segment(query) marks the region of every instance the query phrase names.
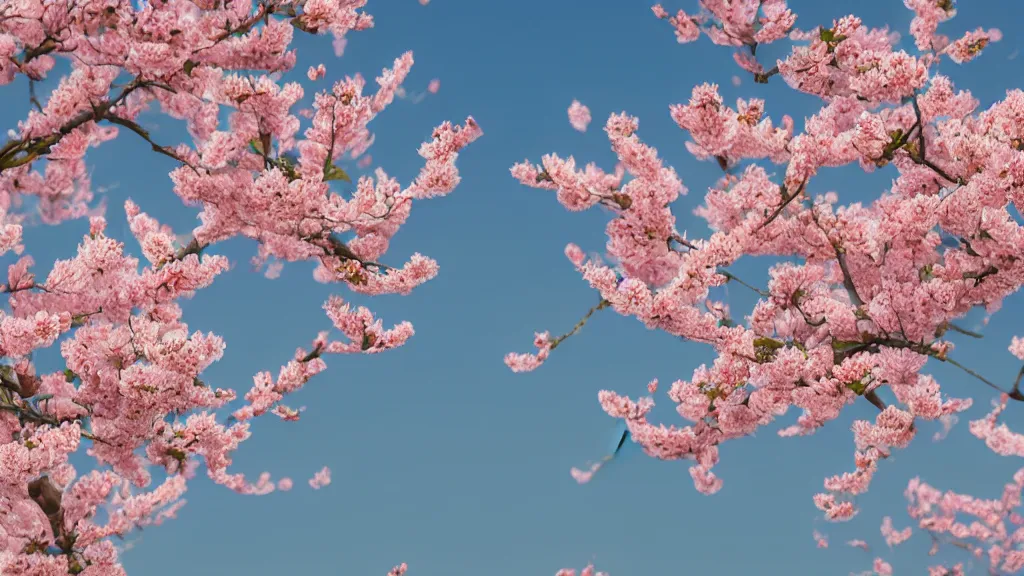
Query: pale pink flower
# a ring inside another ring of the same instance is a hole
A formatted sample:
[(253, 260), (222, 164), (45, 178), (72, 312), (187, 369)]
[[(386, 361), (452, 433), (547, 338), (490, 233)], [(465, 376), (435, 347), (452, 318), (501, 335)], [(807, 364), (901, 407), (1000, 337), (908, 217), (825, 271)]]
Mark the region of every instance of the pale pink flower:
[(574, 99), (568, 110), (568, 114), (570, 122), (574, 129), (580, 132), (585, 132), (591, 120), (591, 116), (589, 108)]
[(331, 483), (331, 472), (329, 468), (325, 466), (312, 477), (309, 481), (309, 485), (314, 489), (319, 489), (325, 487)]
[(881, 533), (889, 547), (901, 544), (910, 538), (912, 534), (912, 528), (908, 527), (898, 531), (894, 529), (892, 519), (887, 515), (883, 520), (881, 527)]
[[(23, 226), (89, 219), (76, 251), (38, 271), (30, 256), (10, 262), (5, 287), (9, 305), (0, 317), (0, 355), (5, 356), (0, 416), (0, 483), (12, 489), (0, 492), (0, 573), (124, 575), (112, 539), (175, 517), (201, 464), (211, 481), (242, 494), (258, 495), (291, 488), (290, 478), (273, 482), (267, 471), (251, 477), (232, 471), (234, 453), (251, 434), (249, 420), (269, 413), (295, 422), (304, 408), (290, 409), (282, 400), (325, 369), (324, 355), (335, 353), (378, 353), (404, 344), (414, 332), (410, 323), (400, 322), (388, 330), (368, 310), (331, 298), (324, 310), (344, 337), (336, 341), (323, 331), (275, 372), (257, 372), (251, 388), (226, 420), (221, 409), (238, 399), (235, 390), (213, 387), (204, 371), (223, 356), (226, 344), (219, 336), (190, 329), (179, 301), (209, 286), (232, 265), (215, 244), (243, 236), (256, 242), (255, 269), (276, 278), (285, 262), (314, 262), (316, 280), (345, 284), (362, 294), (406, 293), (438, 274), (438, 264), (420, 253), (389, 267), (388, 243), (407, 219), (412, 201), (447, 194), (458, 185), (457, 155), (483, 132), (471, 117), (462, 127), (443, 122), (418, 151), (425, 161), (418, 177), (406, 187), (380, 170), (354, 183), (355, 194), (343, 198), (336, 182), (352, 179), (337, 163), (344, 157), (360, 158), (375, 140), (367, 125), (395, 98), (414, 61), (405, 53), (377, 78), (379, 89), (364, 95), (365, 79), (353, 74), (312, 95), (312, 109), (295, 109), (308, 94), (301, 83), (281, 80), (296, 67), (295, 33), (331, 34), (339, 57), (349, 32), (371, 28), (374, 19), (360, 10), (365, 2), (308, 1), (289, 4), (198, 1), (126, 4), (63, 14), (24, 1), (0, 18), (0, 86), (14, 82), (20, 74), (35, 83), (39, 101), (7, 136), (0, 164), (0, 253), (23, 254)], [(128, 230), (135, 240), (110, 236), (103, 197), (96, 202), (87, 152), (119, 136), (138, 139), (176, 165), (169, 175), (175, 195), (200, 210), (197, 227), (182, 235), (141, 210), (146, 198), (124, 203)], [(167, 142), (139, 117), (154, 110), (181, 122), (192, 140)], [(37, 373), (32, 357), (49, 347), (61, 361), (52, 373)], [(60, 557), (37, 553), (45, 547), (75, 547)], [(309, 81), (323, 79), (327, 70), (323, 64), (308, 69)], [(310, 483), (316, 488), (330, 483), (326, 467)], [(128, 253), (137, 243), (142, 260)]]
[(852, 547), (859, 548), (865, 551), (869, 551), (869, 546), (865, 541), (857, 539), (847, 541), (847, 545)]
[(307, 73), (307, 76), (311, 81), (315, 81), (322, 78), (326, 76), (326, 68), (322, 63), (315, 67), (310, 67)]

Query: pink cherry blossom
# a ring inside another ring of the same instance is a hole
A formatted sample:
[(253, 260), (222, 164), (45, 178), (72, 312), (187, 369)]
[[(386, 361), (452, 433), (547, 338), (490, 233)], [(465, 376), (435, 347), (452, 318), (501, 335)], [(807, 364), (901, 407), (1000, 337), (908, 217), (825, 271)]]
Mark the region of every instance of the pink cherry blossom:
[(340, 37), (336, 36), (332, 43), (333, 52), (336, 57), (342, 57), (347, 46), (348, 39), (344, 37)]
[[(943, 492), (925, 483), (919, 478), (912, 478), (904, 493), (909, 503), (907, 511), (920, 532), (924, 532), (930, 537), (932, 544), (930, 555), (934, 555), (945, 546), (969, 554), (987, 563), (991, 574), (1014, 574), (1024, 570), (1024, 550), (1020, 549), (1021, 536), (1024, 532), (1024, 517), (1021, 507), (1024, 484), (1024, 468), (1020, 468), (1013, 476), (998, 499), (985, 499), (949, 491)], [(886, 543), (891, 547), (910, 539), (914, 531), (911, 526), (896, 531), (892, 518), (885, 516), (882, 522), (881, 533)], [(991, 414), (971, 423), (973, 429), (992, 426), (1009, 399), (1004, 395)], [(928, 573), (934, 576), (965, 575), (963, 563), (953, 565), (931, 566)], [(892, 574), (892, 569), (886, 560), (876, 557), (873, 570), (877, 574)], [(1024, 435), (1010, 431), (1002, 425), (1004, 435), (1020, 443)], [(856, 540), (848, 544), (868, 550), (867, 542)], [(989, 446), (999, 453), (998, 447)]]
[(891, 517), (885, 516), (883, 520), (881, 528), (881, 533), (887, 543), (890, 547), (898, 545), (904, 542), (910, 538), (912, 534), (912, 529), (908, 527), (898, 531), (894, 529)]
[(580, 132), (585, 132), (591, 120), (591, 116), (589, 108), (574, 99), (568, 110), (568, 114), (570, 123), (574, 129)]
[(1010, 352), (1019, 359), (1024, 360), (1024, 338), (1019, 337), (1015, 336), (1012, 340), (1011, 344), (1009, 348)]
[[(978, 29), (952, 41), (937, 32), (955, 13), (950, 2), (907, 0), (914, 45), (902, 44), (894, 30), (873, 27), (853, 14), (797, 31), (795, 15), (783, 0), (700, 0), (696, 13), (653, 6), (653, 15), (668, 22), (680, 44), (704, 37), (734, 50), (734, 61), (759, 83), (775, 82), (820, 99), (821, 107), (797, 130), (791, 117), (771, 118), (769, 103), (756, 98), (726, 102), (717, 84), (697, 82), (687, 101), (669, 106), (670, 118), (687, 134), (686, 148), (696, 159), (712, 161), (723, 172), (694, 213), (706, 221), (711, 233), (704, 238), (683, 231), (671, 204), (687, 190), (680, 176), (643, 137), (638, 119), (625, 112), (609, 115), (604, 130), (617, 161), (613, 171), (571, 156), (550, 154), (513, 165), (511, 175), (525, 186), (551, 192), (568, 211), (584, 211), (599, 205), (607, 216), (605, 254), (588, 258), (584, 247), (568, 244), (565, 255), (598, 298), (575, 326), (561, 333), (537, 332), (532, 354), (510, 353), (504, 360), (516, 373), (538, 369), (599, 310), (609, 309), (654, 330), (711, 347), (714, 357), (674, 382), (666, 391), (682, 423), (654, 421), (654, 397), (635, 398), (608, 389), (598, 392), (599, 405), (609, 416), (624, 421), (630, 436), (650, 457), (692, 461), (689, 472), (698, 492), (715, 494), (725, 481), (714, 473), (722, 443), (758, 433), (780, 420), (777, 432), (784, 437), (813, 434), (859, 404), (877, 413), (852, 423), (853, 468), (827, 476), (813, 502), (829, 521), (849, 521), (858, 516), (856, 501), (894, 452), (908, 447), (928, 421), (937, 421), (945, 435), (974, 399), (950, 397), (928, 368), (944, 362), (980, 387), (999, 390), (1003, 402), (991, 416), (971, 423), (970, 431), (999, 455), (1024, 455), (1024, 442), (995, 419), (1009, 401), (1024, 401), (1020, 381), (996, 382), (968, 363), (956, 347), (959, 340), (984, 336), (962, 326), (963, 318), (977, 306), (993, 313), (1024, 285), (1024, 231), (1018, 217), (1024, 205), (1024, 91), (1012, 90), (987, 108), (938, 70), (939, 63), (965, 64), (1002, 35), (997, 29)], [(886, 173), (891, 185), (875, 197), (846, 205), (816, 177), (823, 169), (846, 166)], [(753, 308), (734, 317), (721, 297), (730, 284), (755, 294)], [(735, 265), (753, 258), (775, 260), (766, 278), (740, 278)], [(764, 60), (759, 44), (788, 43), (773, 64)], [(883, 530), (890, 546), (910, 537), (888, 521)], [(602, 462), (572, 473), (580, 482), (591, 480)], [(1015, 338), (1009, 351), (1024, 361), (1024, 344)], [(891, 570), (882, 560), (875, 572)]]
[(865, 551), (869, 551), (869, 545), (865, 541), (857, 539), (847, 541), (847, 545), (852, 547), (859, 548)]
[(314, 67), (310, 67), (307, 73), (307, 77), (312, 81), (314, 81), (324, 77), (326, 74), (326, 67), (322, 64), (317, 65), (319, 66)]
[[(736, 47), (738, 55), (740, 49), (749, 49), (753, 53), (759, 44), (769, 44), (787, 37), (793, 29), (797, 17), (788, 8), (785, 1), (775, 0), (766, 1), (754, 0), (700, 0), (700, 12), (691, 15), (679, 9), (673, 16), (659, 3), (651, 7), (656, 17), (667, 21), (673, 27), (676, 38), (680, 44), (692, 42), (698, 39), (703, 32), (716, 45)], [(748, 71), (754, 71), (745, 66)]]
[(313, 476), (309, 481), (309, 485), (314, 489), (319, 489), (331, 484), (331, 473), (329, 467), (324, 467)]
[[(284, 400), (325, 369), (327, 354), (380, 353), (403, 345), (414, 333), (408, 321), (387, 328), (367, 308), (351, 306), (337, 294), (326, 299), (325, 329), (275, 372), (259, 371), (244, 396), (209, 380), (207, 369), (223, 356), (227, 344), (219, 336), (190, 329), (179, 301), (211, 285), (232, 267), (218, 244), (236, 238), (252, 239), (254, 268), (276, 278), (286, 262), (312, 262), (314, 279), (363, 294), (406, 293), (438, 274), (438, 264), (420, 253), (396, 264), (388, 253), (390, 240), (407, 220), (412, 202), (450, 193), (461, 181), (455, 164), (461, 150), (483, 133), (472, 117), (461, 126), (444, 121), (418, 150), (424, 162), (416, 179), (404, 185), (380, 169), (353, 182), (354, 194), (343, 196), (337, 182), (353, 180), (342, 164), (365, 154), (375, 140), (367, 125), (393, 101), (414, 62), (409, 52), (381, 72), (372, 91), (360, 75), (348, 76), (312, 94), (312, 108), (295, 112), (307, 88), (280, 78), (296, 66), (295, 34), (330, 34), (340, 57), (348, 33), (374, 26), (363, 0), (225, 2), (177, 0), (107, 3), (106, 8), (25, 0), (0, 7), (0, 86), (22, 77), (33, 84), (31, 110), (0, 146), (0, 252), (22, 256), (7, 267), (5, 311), (0, 317), (0, 503), (0, 574), (124, 575), (111, 539), (175, 517), (200, 471), (212, 482), (246, 495), (290, 490), (293, 480), (263, 472), (251, 478), (234, 470), (234, 454), (252, 434), (251, 419), (268, 414), (294, 424), (306, 408), (290, 408)], [(118, 137), (132, 139), (176, 164), (169, 178), (177, 197), (199, 210), (199, 226), (183, 235), (144, 211), (145, 196), (125, 203), (128, 228), (141, 250), (138, 258), (109, 231), (103, 203), (96, 200), (86, 159), (92, 149)], [(51, 224), (88, 217), (88, 230), (75, 248), (41, 270), (26, 252), (22, 227), (35, 221)], [(191, 141), (167, 142), (143, 124), (146, 110), (183, 122)], [(38, 369), (33, 353), (49, 348), (62, 362), (50, 372)], [(314, 489), (329, 485), (331, 472), (325, 466), (309, 483)], [(309, 81), (323, 80), (327, 68), (322, 63), (308, 70)]]
[(1002, 39), (1002, 33), (997, 29), (985, 30), (980, 28), (967, 33), (959, 39), (949, 44), (942, 52), (949, 55), (950, 59), (959, 64), (969, 61), (975, 58), (989, 42), (996, 42)]

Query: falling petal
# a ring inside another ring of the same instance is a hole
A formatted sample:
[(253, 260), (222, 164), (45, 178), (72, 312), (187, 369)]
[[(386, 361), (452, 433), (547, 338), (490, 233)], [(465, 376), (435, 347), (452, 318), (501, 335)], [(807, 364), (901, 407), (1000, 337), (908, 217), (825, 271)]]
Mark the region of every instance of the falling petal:
[(852, 547), (859, 548), (865, 551), (869, 551), (869, 546), (865, 541), (857, 539), (847, 541), (847, 545)]
[(956, 424), (958, 421), (958, 417), (954, 414), (946, 414), (939, 417), (939, 420), (942, 425), (942, 429), (934, 434), (933, 441), (936, 442), (940, 441), (946, 438), (951, 430)]

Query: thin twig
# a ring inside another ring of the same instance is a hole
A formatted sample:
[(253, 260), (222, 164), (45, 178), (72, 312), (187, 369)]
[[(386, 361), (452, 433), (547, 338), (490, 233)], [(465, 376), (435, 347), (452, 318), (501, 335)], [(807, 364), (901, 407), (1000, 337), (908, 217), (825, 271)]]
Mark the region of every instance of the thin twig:
[(873, 405), (879, 409), (879, 411), (884, 411), (887, 407), (886, 403), (877, 395), (875, 390), (872, 390), (864, 394), (864, 398), (866, 399)]
[(947, 328), (956, 332), (975, 338), (979, 339), (984, 338), (982, 334), (962, 328), (950, 322), (946, 324)]
[(103, 116), (102, 119), (127, 128), (138, 135), (151, 145), (152, 150), (169, 157), (177, 161), (190, 168), (198, 174), (199, 170), (187, 160), (176, 153), (170, 147), (159, 145), (151, 139), (149, 132), (133, 121), (114, 115), (108, 113)]
[(718, 273), (726, 277), (728, 281), (734, 281), (747, 288), (764, 297), (768, 297), (769, 293), (749, 284), (728, 271), (721, 268)]
[(754, 232), (755, 234), (762, 229), (766, 227), (774, 221), (785, 209), (793, 200), (800, 196), (803, 190), (806, 180), (792, 194), (787, 196), (787, 192), (785, 187), (780, 187), (784, 200), (767, 218), (764, 222), (762, 222)]
[(35, 80), (30, 78), (29, 83), (29, 93), (30, 95), (29, 100), (42, 114), (44, 111), (43, 107), (41, 104), (36, 95), (35, 86)]
[(845, 258), (845, 252), (841, 250), (838, 246), (834, 246), (836, 253), (838, 263), (843, 274), (843, 283), (851, 299), (855, 306), (860, 307), (865, 304), (857, 292)]
[(590, 308), (587, 312), (576, 324), (570, 331), (554, 339), (551, 343), (550, 350), (554, 350), (561, 342), (579, 332), (589, 319), (596, 311), (601, 310), (609, 306), (610, 302), (602, 298), (598, 304)]

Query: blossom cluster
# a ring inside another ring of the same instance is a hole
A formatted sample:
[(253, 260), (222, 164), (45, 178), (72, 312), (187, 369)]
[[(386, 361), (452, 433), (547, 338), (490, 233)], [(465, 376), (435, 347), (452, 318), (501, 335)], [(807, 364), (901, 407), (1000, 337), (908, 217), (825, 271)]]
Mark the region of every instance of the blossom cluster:
[[(312, 261), (317, 281), (343, 285), (361, 294), (406, 293), (437, 275), (438, 263), (417, 253), (401, 266), (383, 264), (391, 239), (409, 217), (412, 201), (449, 194), (461, 180), (454, 164), (461, 150), (482, 134), (471, 116), (461, 127), (445, 121), (418, 150), (425, 163), (414, 181), (404, 186), (381, 169), (356, 181), (352, 195), (343, 197), (336, 185), (352, 180), (339, 164), (346, 155), (356, 159), (373, 144), (369, 122), (393, 101), (414, 62), (411, 52), (402, 55), (376, 79), (377, 89), (368, 93), (362, 76), (347, 76), (315, 94), (305, 126), (295, 109), (306, 94), (302, 84), (280, 79), (296, 65), (295, 33), (330, 34), (341, 44), (348, 33), (372, 27), (365, 0), (160, 1), (102, 0), (18, 0), (0, 3), (0, 85), (29, 84), (32, 109), (0, 148), (0, 251), (21, 256), (7, 268), (8, 312), (0, 313), (0, 520), (0, 573), (13, 576), (64, 574), (111, 576), (125, 573), (111, 538), (174, 516), (200, 466), (213, 481), (245, 495), (291, 489), (290, 477), (272, 481), (268, 472), (253, 480), (231, 470), (233, 452), (251, 435), (252, 419), (268, 413), (293, 422), (302, 412), (282, 402), (325, 368), (325, 354), (374, 354), (403, 345), (414, 332), (407, 321), (389, 329), (368, 310), (332, 296), (323, 308), (342, 340), (325, 330), (274, 374), (260, 371), (244, 396), (203, 380), (204, 371), (224, 355), (225, 342), (215, 334), (189, 330), (178, 302), (207, 287), (230, 267), (226, 257), (210, 253), (218, 243), (240, 236), (256, 241), (256, 264)], [(124, 242), (107, 234), (107, 222), (95, 205), (86, 160), (87, 151), (123, 134), (176, 161), (169, 181), (180, 200), (199, 209), (200, 226), (182, 237), (130, 200), (125, 205), (129, 226), (145, 261), (127, 254)], [(38, 277), (21, 232), (35, 214), (17, 207), (37, 206), (39, 220), (51, 224), (88, 217), (90, 226), (73, 257), (58, 261)], [(191, 143), (159, 143), (142, 124), (144, 114), (153, 110), (186, 123)], [(55, 371), (39, 370), (32, 360), (33, 351), (56, 345), (65, 364)], [(36, 84), (52, 75), (60, 59), (71, 68), (48, 95), (36, 93)], [(91, 457), (96, 469), (79, 471), (68, 457), (81, 452)], [(331, 472), (325, 467), (308, 482), (314, 489), (329, 485)], [(325, 76), (322, 63), (308, 73), (313, 82)]]
[[(657, 383), (649, 385), (650, 396), (635, 398), (605, 389), (597, 395), (604, 412), (625, 422), (632, 439), (654, 458), (692, 461), (690, 473), (698, 491), (711, 494), (723, 486), (713, 470), (724, 442), (753, 434), (795, 408), (802, 412), (795, 422), (778, 430), (784, 436), (812, 434), (856, 402), (871, 403), (878, 411), (874, 419), (854, 422), (854, 470), (827, 478), (813, 502), (830, 521), (848, 520), (858, 512), (853, 497), (866, 492), (882, 460), (914, 440), (922, 420), (950, 423), (973, 403), (971, 398), (948, 398), (935, 378), (924, 371), (927, 361), (947, 363), (1013, 401), (1024, 401), (1019, 384), (999, 385), (959, 362), (954, 338), (981, 336), (956, 324), (975, 308), (992, 313), (1024, 284), (1024, 230), (1016, 217), (1024, 208), (1024, 92), (1015, 89), (987, 108), (936, 69), (940, 62), (966, 63), (1002, 36), (998, 30), (977, 29), (953, 40), (938, 33), (939, 24), (955, 15), (950, 1), (906, 0), (916, 52), (907, 52), (888, 29), (870, 27), (853, 14), (803, 32), (796, 28), (796, 17), (783, 0), (701, 0), (698, 15), (653, 6), (654, 15), (670, 23), (680, 44), (706, 38), (735, 50), (735, 61), (759, 83), (782, 80), (791, 89), (821, 98), (821, 109), (805, 120), (802, 132), (788, 116), (772, 122), (763, 99), (740, 99), (730, 107), (715, 84), (696, 85), (688, 102), (670, 106), (670, 118), (690, 136), (686, 148), (696, 159), (714, 161), (723, 173), (695, 213), (711, 228), (708, 238), (694, 238), (679, 230), (672, 203), (688, 191), (678, 173), (640, 138), (638, 119), (624, 112), (609, 115), (604, 130), (619, 161), (613, 172), (553, 154), (512, 166), (511, 175), (525, 185), (554, 192), (559, 203), (572, 212), (600, 206), (610, 213), (605, 257), (586, 257), (584, 249), (571, 243), (564, 249), (567, 257), (600, 300), (572, 331), (562, 336), (537, 333), (534, 354), (509, 353), (504, 360), (514, 372), (535, 370), (597, 310), (607, 308), (669, 335), (711, 346), (718, 355), (711, 365), (696, 366), (690, 378), (673, 381), (667, 392), (685, 426), (650, 422)], [(837, 167), (892, 171), (892, 186), (870, 201), (841, 205), (838, 195), (815, 184), (819, 171)], [(751, 289), (759, 298), (743, 324), (733, 319), (719, 289), (729, 282)], [(765, 288), (738, 276), (733, 266), (744, 257), (775, 257)], [(1003, 429), (983, 422), (971, 426), (999, 454), (1020, 454), (1021, 446)], [(758, 61), (757, 46), (788, 39), (793, 46), (769, 68)], [(572, 473), (580, 482), (590, 480), (599, 465)], [(1024, 342), (1014, 338), (1009, 350), (1024, 361)], [(886, 537), (893, 542), (904, 537), (895, 530)]]

